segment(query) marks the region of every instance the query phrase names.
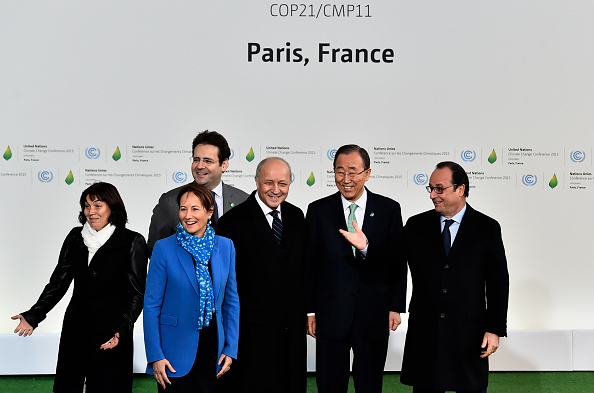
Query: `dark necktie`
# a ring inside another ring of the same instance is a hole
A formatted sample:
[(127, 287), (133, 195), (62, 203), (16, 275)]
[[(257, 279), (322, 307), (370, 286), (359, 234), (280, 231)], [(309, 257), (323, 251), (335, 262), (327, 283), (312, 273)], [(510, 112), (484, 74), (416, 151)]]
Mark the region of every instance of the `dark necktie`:
[(454, 220), (450, 219), (446, 219), (444, 222), (444, 229), (442, 233), (442, 235), (444, 246), (446, 256), (449, 254), (451, 246), (451, 236), (449, 228), (454, 222)]
[(218, 210), (216, 202), (216, 197), (214, 191), (211, 191), (212, 195), (213, 195), (214, 205), (214, 210), (211, 219), (212, 224), (213, 228), (215, 226), (217, 222), (219, 217), (218, 212)]
[(278, 216), (279, 212), (276, 210), (272, 210), (269, 214), (273, 216), (272, 227), (273, 233), (279, 245), (282, 243), (282, 239), (283, 225), (281, 220)]

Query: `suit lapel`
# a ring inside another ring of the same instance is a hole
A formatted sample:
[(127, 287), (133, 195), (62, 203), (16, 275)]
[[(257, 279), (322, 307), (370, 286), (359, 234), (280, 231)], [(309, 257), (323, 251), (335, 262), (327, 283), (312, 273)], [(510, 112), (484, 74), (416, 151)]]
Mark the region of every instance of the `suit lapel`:
[(221, 283), (223, 280), (222, 273), (223, 275), (223, 267), (221, 265), (225, 259), (220, 257), (219, 242), (219, 238), (215, 236), (215, 240), (210, 262), (212, 275), (213, 291), (215, 298), (215, 305), (219, 296), (219, 292), (221, 288)]
[[(255, 192), (244, 202), (252, 204), (248, 210), (250, 215), (251, 221), (255, 227), (253, 229), (259, 232), (262, 239), (267, 243), (269, 247), (264, 246), (263, 249), (271, 249), (280, 248), (273, 233), (269, 223), (256, 199)], [(281, 214), (282, 215), (281, 219), (284, 223), (285, 215), (283, 211)]]
[[(332, 202), (329, 213), (330, 217), (329, 218), (333, 228), (338, 228), (343, 230), (348, 231), (346, 220), (342, 202), (341, 193), (337, 192), (334, 196)], [(340, 244), (345, 248), (344, 253), (353, 256), (352, 247), (350, 243), (337, 231), (339, 237), (345, 240)]]
[(468, 238), (472, 233), (475, 219), (475, 210), (473, 209), (467, 204), (466, 207), (466, 212), (465, 212), (459, 227), (455, 238), (451, 248), (449, 256), (456, 252), (457, 249), (461, 247), (457, 246), (457, 245), (466, 243)]
[(375, 227), (375, 217), (376, 211), (378, 207), (377, 202), (376, 195), (366, 189), (367, 193), (367, 201), (364, 213), (363, 225), (360, 229), (365, 233), (372, 233)]
[(192, 257), (183, 247), (180, 246), (175, 248), (178, 260), (183, 270), (186, 274), (189, 280), (197, 295), (199, 296), (199, 291), (196, 273)]

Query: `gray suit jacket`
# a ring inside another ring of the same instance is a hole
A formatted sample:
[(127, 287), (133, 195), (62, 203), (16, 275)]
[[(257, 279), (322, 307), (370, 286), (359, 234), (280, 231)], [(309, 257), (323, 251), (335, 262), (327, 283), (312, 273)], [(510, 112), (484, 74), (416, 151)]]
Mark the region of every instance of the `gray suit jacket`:
[[(149, 233), (147, 243), (149, 251), (149, 256), (151, 255), (155, 242), (176, 233), (176, 227), (179, 222), (179, 208), (176, 199), (179, 191), (183, 185), (167, 192), (161, 195), (158, 202), (153, 211), (149, 228)], [(223, 195), (223, 214), (227, 212), (233, 207), (241, 203), (247, 199), (248, 194), (237, 188), (222, 183)]]

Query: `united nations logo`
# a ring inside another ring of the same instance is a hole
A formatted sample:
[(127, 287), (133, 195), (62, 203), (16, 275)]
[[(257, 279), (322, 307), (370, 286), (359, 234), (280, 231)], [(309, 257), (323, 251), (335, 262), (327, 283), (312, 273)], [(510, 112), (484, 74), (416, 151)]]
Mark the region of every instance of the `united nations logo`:
[(97, 159), (100, 155), (100, 149), (94, 147), (90, 147), (85, 150), (85, 154), (87, 158), (92, 159)]
[(40, 182), (44, 183), (48, 183), (52, 181), (53, 179), (53, 173), (50, 171), (40, 171), (38, 174), (38, 178)]
[(472, 150), (463, 150), (461, 153), (461, 159), (466, 162), (471, 162), (475, 160), (476, 158), (476, 152)]
[(537, 182), (537, 176), (532, 174), (527, 174), (522, 177), (522, 183), (526, 186), (534, 186)]
[(413, 176), (413, 180), (415, 184), (420, 185), (426, 185), (428, 181), (428, 176), (425, 174), (419, 173), (421, 174), (416, 174)]
[(583, 151), (572, 151), (570, 154), (570, 158), (573, 162), (580, 163), (584, 161), (586, 157), (586, 153)]
[(181, 171), (176, 171), (178, 172), (173, 172), (172, 177), (173, 181), (176, 183), (185, 183), (187, 179), (187, 175), (186, 173)]
[(327, 156), (329, 160), (334, 161), (335, 156), (337, 151), (337, 149), (331, 149), (327, 151)]

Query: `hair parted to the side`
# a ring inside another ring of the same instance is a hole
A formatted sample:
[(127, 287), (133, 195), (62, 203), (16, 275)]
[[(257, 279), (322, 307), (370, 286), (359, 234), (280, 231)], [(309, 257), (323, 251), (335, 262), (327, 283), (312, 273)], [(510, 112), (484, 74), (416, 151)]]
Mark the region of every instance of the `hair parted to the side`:
[(469, 192), (469, 179), (467, 174), (465, 170), (458, 164), (452, 161), (444, 161), (436, 164), (436, 169), (440, 169), (447, 168), (452, 171), (452, 183), (458, 185), (453, 189), (457, 189), (461, 185), (465, 186), (464, 196), (468, 198)]
[(103, 182), (98, 182), (93, 184), (83, 191), (80, 198), (80, 204), (81, 210), (78, 217), (80, 223), (84, 225), (87, 221), (86, 217), (84, 213), (87, 195), (92, 202), (98, 200), (107, 204), (111, 211), (108, 222), (116, 226), (124, 226), (128, 221), (127, 213), (122, 199), (116, 187), (109, 183)]
[(205, 186), (193, 182), (187, 184), (180, 188), (176, 200), (179, 208), (182, 196), (188, 193), (192, 193), (198, 197), (203, 208), (207, 211), (214, 210), (214, 203), (215, 203), (213, 195)]
[(229, 158), (231, 154), (231, 150), (226, 139), (218, 132), (206, 130), (199, 133), (194, 139), (192, 145), (192, 153), (197, 145), (201, 144), (214, 146), (218, 148), (218, 154), (219, 166), (221, 166), (223, 162)]
[(348, 155), (355, 152), (359, 153), (363, 161), (365, 171), (370, 168), (370, 158), (368, 152), (363, 148), (355, 144), (347, 144), (349, 145), (344, 145), (339, 148), (336, 152), (333, 163), (333, 167), (335, 170), (338, 156), (342, 154)]

